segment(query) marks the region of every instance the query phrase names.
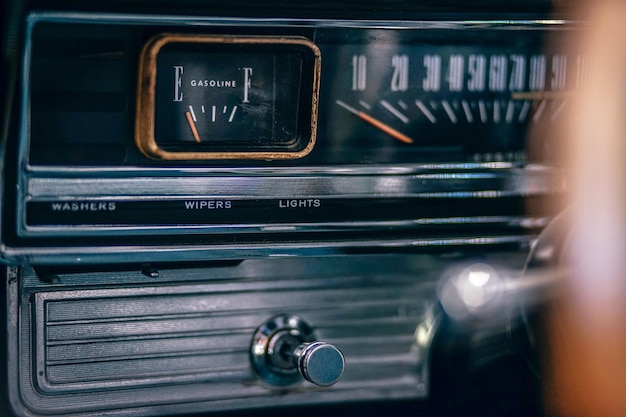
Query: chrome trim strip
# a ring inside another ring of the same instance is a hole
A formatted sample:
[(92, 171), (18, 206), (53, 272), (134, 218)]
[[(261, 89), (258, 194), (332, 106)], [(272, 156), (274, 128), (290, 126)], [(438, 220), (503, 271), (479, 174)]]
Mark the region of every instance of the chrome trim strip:
[(361, 250), (400, 249), (466, 246), (475, 247), (506, 245), (518, 245), (526, 248), (536, 239), (536, 235), (509, 235), (499, 236), (456, 237), (425, 239), (409, 239), (359, 240), (336, 242), (265, 243), (257, 244), (200, 245), (190, 246), (186, 245), (165, 247), (161, 246), (141, 246), (137, 245), (125, 246), (97, 246), (28, 248), (27, 252), (20, 248), (3, 248), (5, 259), (14, 262), (25, 264), (65, 265), (70, 264), (100, 264), (106, 262), (112, 263), (137, 264), (142, 262), (197, 261), (218, 260), (222, 259), (239, 260), (261, 257), (275, 258), (301, 256), (326, 256), (344, 254), (348, 252)]
[(514, 171), (446, 173), (425, 173), (406, 176), (299, 176), (286, 178), (278, 176), (246, 176), (232, 177), (210, 176), (168, 177), (98, 178), (30, 178), (25, 189), (29, 200), (40, 201), (71, 199), (126, 199), (139, 200), (143, 199), (202, 198), (235, 198), (239, 197), (258, 198), (276, 198), (321, 197), (325, 198), (342, 197), (410, 197), (436, 193), (442, 195), (461, 192), (476, 192), (496, 190), (502, 194), (532, 195), (564, 191), (561, 176), (555, 173), (531, 172), (523, 170)]
[[(435, 171), (499, 170), (516, 169), (529, 169), (530, 166), (520, 162), (486, 162), (480, 163), (466, 162), (450, 163), (383, 164), (374, 166), (362, 165), (348, 165), (285, 167), (156, 167), (114, 167), (64, 166), (60, 167), (52, 166), (29, 166), (28, 171), (32, 177), (63, 176), (96, 176), (100, 177), (104, 174), (108, 177), (136, 176), (140, 175), (161, 176), (184, 176), (205, 174), (218, 175), (247, 175), (251, 176), (268, 175), (359, 175), (376, 174), (399, 175)], [(552, 171), (553, 167), (538, 165), (533, 165), (533, 170)]]
[(524, 229), (538, 229), (548, 225), (550, 217), (516, 216), (485, 216), (483, 217), (423, 218), (389, 221), (358, 221), (306, 223), (241, 224), (225, 225), (200, 225), (166, 226), (93, 226), (89, 225), (81, 226), (28, 226), (27, 231), (39, 235), (49, 237), (121, 236), (142, 236), (159, 235), (163, 236), (182, 235), (222, 234), (243, 233), (325, 232), (369, 231), (373, 233), (378, 230), (418, 230), (423, 227), (477, 225), (485, 225), (507, 227), (516, 227)]
[(193, 26), (231, 26), (235, 25), (254, 26), (299, 27), (350, 28), (377, 29), (445, 29), (458, 28), (459, 26), (477, 28), (494, 28), (511, 29), (526, 28), (539, 25), (558, 28), (565, 24), (580, 23), (563, 19), (501, 19), (489, 20), (485, 19), (449, 20), (383, 20), (365, 19), (359, 20), (337, 19), (264, 18), (218, 17), (211, 17), (188, 15), (164, 15), (93, 13), (38, 11), (30, 14), (28, 20), (100, 24), (114, 23), (119, 24), (163, 24)]

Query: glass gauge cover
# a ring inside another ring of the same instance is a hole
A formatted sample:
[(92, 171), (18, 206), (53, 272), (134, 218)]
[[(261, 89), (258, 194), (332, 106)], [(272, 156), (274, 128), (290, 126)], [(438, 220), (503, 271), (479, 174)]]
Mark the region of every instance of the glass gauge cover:
[(142, 53), (137, 113), (136, 144), (145, 155), (154, 159), (177, 160), (222, 159), (291, 159), (305, 156), (311, 151), (315, 143), (320, 64), (319, 49), (307, 39), (296, 37), (212, 36), (162, 34), (150, 40)]

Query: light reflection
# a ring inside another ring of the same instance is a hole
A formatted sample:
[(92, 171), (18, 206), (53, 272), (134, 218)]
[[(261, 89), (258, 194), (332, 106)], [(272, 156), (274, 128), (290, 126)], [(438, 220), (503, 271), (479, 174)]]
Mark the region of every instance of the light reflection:
[(478, 287), (482, 287), (486, 285), (489, 280), (491, 275), (489, 272), (483, 271), (470, 271), (468, 277), (469, 281), (475, 286)]
[(498, 308), (500, 304), (496, 301), (501, 297), (502, 288), (500, 276), (493, 268), (485, 264), (477, 263), (469, 266), (458, 273), (454, 274), (443, 282), (440, 288), (439, 295), (444, 309), (448, 315), (457, 320), (465, 320), (472, 317), (481, 317), (493, 313), (493, 310)]

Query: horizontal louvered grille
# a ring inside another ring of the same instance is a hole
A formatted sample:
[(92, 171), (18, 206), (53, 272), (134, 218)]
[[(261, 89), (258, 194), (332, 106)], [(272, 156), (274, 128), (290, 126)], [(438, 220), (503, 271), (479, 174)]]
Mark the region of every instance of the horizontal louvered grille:
[[(193, 412), (383, 399), (416, 399), (428, 396), (428, 361), (433, 333), (436, 326), (436, 282), (454, 262), (468, 263), (466, 256), (450, 254), (439, 256), (425, 255), (357, 255), (336, 257), (257, 259), (211, 267), (160, 269), (157, 277), (147, 277), (137, 270), (55, 270), (61, 283), (43, 285), (33, 269), (24, 269), (20, 279), (19, 352), (16, 368), (20, 376), (20, 393), (26, 406), (39, 415), (60, 415), (109, 412), (130, 415), (184, 414)], [(345, 354), (346, 371), (342, 380), (332, 387), (324, 389), (305, 383), (278, 389), (262, 381), (250, 364), (249, 349), (255, 329), (275, 314), (297, 314), (314, 326), (318, 339), (334, 344)], [(525, 256), (517, 252), (484, 252), (480, 262), (522, 267)]]
[(157, 386), (173, 383), (202, 383), (208, 380), (238, 384), (242, 396), (256, 377), (249, 363), (249, 346), (256, 327), (275, 314), (285, 312), (299, 315), (315, 326), (318, 338), (337, 345), (346, 354), (347, 370), (337, 389), (357, 389), (362, 384), (371, 384), (376, 380), (394, 380), (403, 385), (409, 379), (414, 387), (421, 377), (415, 371), (420, 360), (413, 350), (415, 329), (429, 311), (430, 303), (424, 301), (433, 290), (432, 285), (419, 284), (408, 277), (395, 276), (377, 283), (356, 278), (347, 278), (339, 288), (329, 288), (328, 278), (309, 278), (305, 285), (300, 281), (276, 281), (175, 287), (175, 294), (168, 288), (142, 288), (135, 291), (108, 289), (83, 291), (43, 292), (35, 295), (37, 320), (42, 326), (43, 348), (37, 363), (42, 364), (40, 382), (44, 391), (63, 392), (98, 389), (105, 391), (117, 386), (134, 387)]

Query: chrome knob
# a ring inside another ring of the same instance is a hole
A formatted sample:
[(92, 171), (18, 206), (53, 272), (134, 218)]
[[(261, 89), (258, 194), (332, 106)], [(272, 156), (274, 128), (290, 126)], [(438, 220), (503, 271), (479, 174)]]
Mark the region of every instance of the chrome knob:
[(294, 362), (300, 374), (308, 381), (316, 385), (323, 387), (331, 386), (339, 381), (343, 375), (345, 368), (345, 362), (344, 357), (340, 350), (330, 344), (322, 342), (303, 343), (295, 349), (293, 353)]
[(345, 362), (343, 354), (333, 345), (317, 341), (311, 326), (298, 316), (280, 315), (270, 319), (257, 329), (252, 341), (251, 350), (251, 362), (258, 375), (270, 384), (278, 386), (285, 386), (297, 383), (303, 379), (322, 387), (327, 387), (339, 382), (345, 370)]

